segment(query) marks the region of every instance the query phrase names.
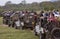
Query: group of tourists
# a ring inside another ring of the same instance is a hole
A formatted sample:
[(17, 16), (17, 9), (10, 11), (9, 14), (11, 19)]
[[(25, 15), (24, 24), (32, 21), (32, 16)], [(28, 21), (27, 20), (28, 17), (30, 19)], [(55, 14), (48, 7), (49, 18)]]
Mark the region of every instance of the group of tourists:
[[(14, 12), (14, 11), (8, 11), (8, 12), (5, 12), (2, 14), (3, 15), (3, 23), (8, 25), (9, 27), (12, 26), (12, 27), (15, 27), (16, 29), (24, 29), (24, 28), (30, 28), (31, 30), (34, 30), (35, 33), (35, 35), (39, 35), (40, 33), (42, 33), (42, 39), (44, 39), (45, 36), (45, 30), (47, 32), (47, 30), (46, 29), (48, 29), (46, 26), (46, 24), (51, 22), (57, 23), (58, 20), (60, 16), (60, 13), (59, 10), (53, 10), (53, 11), (41, 11), (38, 15), (37, 12), (34, 11), (16, 11)], [(49, 28), (51, 28), (49, 27)], [(46, 28), (46, 29), (45, 29)]]
[[(40, 39), (46, 39), (46, 34), (49, 30), (50, 33), (53, 29), (53, 28), (57, 26), (58, 27), (59, 26), (59, 22), (58, 21), (60, 20), (58, 20), (60, 17), (60, 13), (57, 9), (56, 11), (51, 11), (47, 12), (41, 11), (39, 15), (40, 21), (37, 23), (36, 24), (34, 31), (35, 31), (35, 35), (40, 35)], [(60, 36), (60, 35), (59, 34), (59, 36)], [(48, 39), (48, 38), (47, 37), (47, 39)], [(52, 37), (52, 39), (53, 39), (53, 38)]]

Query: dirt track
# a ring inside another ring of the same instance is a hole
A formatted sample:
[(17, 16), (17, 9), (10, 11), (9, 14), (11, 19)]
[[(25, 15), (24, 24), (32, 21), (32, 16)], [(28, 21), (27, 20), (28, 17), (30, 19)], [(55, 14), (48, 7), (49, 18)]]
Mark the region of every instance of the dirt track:
[(1, 24), (0, 26), (7, 26), (9, 25)]

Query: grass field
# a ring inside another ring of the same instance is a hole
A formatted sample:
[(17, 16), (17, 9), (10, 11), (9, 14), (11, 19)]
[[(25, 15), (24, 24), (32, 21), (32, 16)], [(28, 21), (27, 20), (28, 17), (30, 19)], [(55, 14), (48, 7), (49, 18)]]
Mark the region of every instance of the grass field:
[(3, 18), (1, 16), (0, 19), (0, 25), (4, 23), (1, 22), (3, 22)]
[(34, 35), (32, 31), (30, 30), (17, 30), (13, 28), (4, 26), (1, 25), (2, 23), (2, 18), (0, 18), (0, 35), (0, 39), (38, 39), (38, 37)]

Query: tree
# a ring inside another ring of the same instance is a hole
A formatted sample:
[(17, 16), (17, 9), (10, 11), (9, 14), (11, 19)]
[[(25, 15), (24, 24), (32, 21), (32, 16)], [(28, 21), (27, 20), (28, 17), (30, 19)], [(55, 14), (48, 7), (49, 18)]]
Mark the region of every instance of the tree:
[(22, 0), (24, 1), (20, 2), (24, 5), (26, 4), (26, 0)]
[[(28, 4), (27, 5), (26, 0), (24, 0), (19, 4), (14, 4), (10, 1), (6, 2), (6, 5), (1, 7), (5, 10), (12, 10), (10, 9), (15, 10), (51, 10), (56, 9), (60, 9), (60, 1), (50, 2), (52, 1), (47, 2), (43, 2), (39, 3), (35, 2)], [(0, 11), (2, 10), (0, 7), (1, 10)]]
[(26, 8), (26, 0), (24, 0), (21, 2), (23, 5), (24, 11)]
[(7, 1), (5, 5), (8, 5), (13, 3), (11, 1)]

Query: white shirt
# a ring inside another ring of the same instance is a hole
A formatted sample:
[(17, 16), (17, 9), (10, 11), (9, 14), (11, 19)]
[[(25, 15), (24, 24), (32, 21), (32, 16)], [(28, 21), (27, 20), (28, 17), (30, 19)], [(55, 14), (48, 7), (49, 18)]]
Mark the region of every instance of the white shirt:
[(15, 22), (16, 26), (20, 26), (20, 21), (19, 20)]
[(21, 22), (21, 25), (24, 26), (24, 22)]
[(42, 33), (44, 33), (43, 28), (41, 26), (40, 31)]
[(44, 33), (43, 28), (38, 25), (36, 26), (35, 27), (36, 31), (39, 35), (40, 31), (42, 33)]
[(59, 17), (60, 17), (60, 16), (59, 12), (55, 12), (57, 13), (53, 12), (54, 16)]
[(36, 32), (39, 33), (40, 33), (39, 25), (37, 25), (36, 27), (35, 25)]

